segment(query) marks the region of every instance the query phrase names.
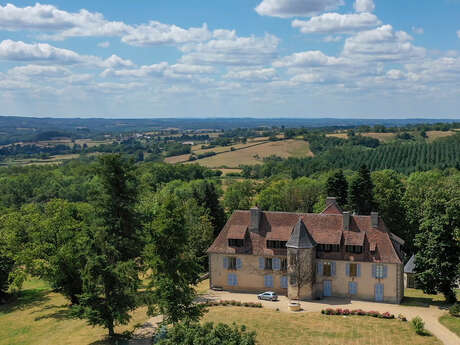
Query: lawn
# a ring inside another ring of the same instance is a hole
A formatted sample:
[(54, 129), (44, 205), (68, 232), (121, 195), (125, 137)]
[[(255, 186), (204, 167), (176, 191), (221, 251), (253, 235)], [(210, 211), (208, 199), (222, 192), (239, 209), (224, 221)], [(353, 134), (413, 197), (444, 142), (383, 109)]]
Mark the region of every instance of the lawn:
[(283, 313), (265, 309), (255, 309), (236, 307), (212, 307), (204, 317), (202, 321), (244, 324), (251, 331), (257, 331), (258, 345), (304, 345), (308, 344), (323, 345), (363, 345), (367, 344), (372, 345), (421, 345), (442, 344), (439, 340), (432, 336), (417, 336), (409, 322), (402, 322), (398, 320), (387, 320), (358, 316), (328, 316), (317, 313)]
[(449, 314), (446, 314), (439, 318), (440, 323), (456, 334), (460, 337), (460, 317), (455, 317)]
[[(58, 344), (73, 345), (105, 345), (106, 329), (88, 326), (85, 321), (70, 318), (67, 306), (68, 302), (62, 295), (52, 292), (48, 285), (42, 281), (33, 279), (26, 283), (18, 300), (9, 304), (0, 306), (0, 345), (27, 345), (31, 344), (38, 345)], [(146, 315), (146, 308), (140, 308), (132, 314), (132, 319), (129, 325), (117, 327), (116, 332), (120, 333), (133, 330), (135, 325), (144, 322), (148, 319)]]
[(207, 167), (214, 168), (226, 167), (231, 168), (237, 168), (241, 165), (263, 164), (263, 158), (273, 155), (285, 158), (290, 157), (304, 157), (313, 156), (308, 143), (302, 140), (282, 140), (284, 141), (270, 142), (230, 152), (223, 153), (193, 162)]
[[(412, 289), (406, 288), (404, 294), (404, 299), (401, 305), (410, 306), (419, 306), (423, 307), (423, 306), (427, 307), (431, 305), (441, 306), (446, 304), (444, 296), (442, 294), (432, 295), (423, 293), (423, 291), (418, 289)], [(456, 289), (457, 299), (460, 300), (460, 289)]]

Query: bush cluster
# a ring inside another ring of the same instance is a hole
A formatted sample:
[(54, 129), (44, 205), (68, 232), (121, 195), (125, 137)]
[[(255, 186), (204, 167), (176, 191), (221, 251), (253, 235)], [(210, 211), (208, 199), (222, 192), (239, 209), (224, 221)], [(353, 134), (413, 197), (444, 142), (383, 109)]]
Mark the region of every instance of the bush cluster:
[(337, 308), (337, 309), (328, 308), (322, 310), (321, 313), (327, 315), (342, 315), (346, 316), (349, 315), (368, 316), (386, 319), (394, 319), (395, 317), (394, 315), (389, 313), (390, 312), (381, 313), (377, 311), (369, 311), (367, 312), (360, 309), (353, 310)]
[(412, 326), (414, 327), (415, 331), (418, 335), (426, 335), (427, 333), (425, 329), (425, 324), (421, 317), (419, 315), (411, 320)]
[(257, 308), (261, 308), (263, 307), (261, 303), (248, 302), (244, 302), (233, 300), (222, 300), (218, 301), (207, 301), (205, 305), (210, 307), (217, 306), (237, 306), (242, 307)]
[(452, 316), (456, 317), (460, 317), (460, 303), (456, 303), (449, 308), (449, 312)]

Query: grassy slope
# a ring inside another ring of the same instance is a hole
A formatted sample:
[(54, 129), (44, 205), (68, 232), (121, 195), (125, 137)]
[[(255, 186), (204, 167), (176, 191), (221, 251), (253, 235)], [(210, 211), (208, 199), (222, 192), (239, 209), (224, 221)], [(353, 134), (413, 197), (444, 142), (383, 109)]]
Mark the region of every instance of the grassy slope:
[[(427, 306), (431, 305), (440, 306), (445, 305), (445, 299), (442, 294), (432, 295), (423, 293), (422, 290), (406, 288), (404, 293), (405, 295), (402, 305), (411, 306)], [(460, 289), (456, 289), (457, 300), (460, 300)]]
[(366, 344), (393, 345), (421, 345), (442, 344), (433, 336), (417, 336), (409, 322), (404, 323), (398, 320), (385, 320), (367, 317), (352, 316), (350, 317), (322, 315), (318, 313), (287, 314), (265, 309), (253, 309), (237, 307), (214, 307), (204, 316), (204, 321), (244, 324), (249, 330), (257, 332), (257, 338), (260, 345), (280, 345), (285, 344), (294, 345), (319, 344), (362, 345)]
[(441, 324), (442, 324), (450, 330), (455, 333), (460, 337), (460, 317), (455, 317), (449, 314), (447, 314), (442, 316), (439, 320)]
[[(28, 344), (41, 345), (55, 344), (78, 345), (104, 345), (106, 332), (103, 328), (89, 326), (82, 320), (77, 320), (70, 318), (67, 306), (68, 302), (62, 295), (52, 292), (47, 284), (39, 280), (34, 279), (26, 283), (18, 300), (5, 306), (0, 306), (0, 345), (24, 345)], [(133, 329), (135, 324), (147, 321), (146, 308), (140, 308), (132, 314), (133, 318), (129, 325), (116, 328), (118, 333)]]

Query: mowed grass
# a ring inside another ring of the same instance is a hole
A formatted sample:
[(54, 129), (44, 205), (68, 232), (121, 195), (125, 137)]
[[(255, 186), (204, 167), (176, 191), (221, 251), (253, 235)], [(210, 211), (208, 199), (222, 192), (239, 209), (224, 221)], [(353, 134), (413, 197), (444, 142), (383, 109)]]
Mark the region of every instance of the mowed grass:
[(328, 316), (317, 313), (283, 313), (265, 309), (255, 309), (236, 307), (214, 307), (203, 317), (203, 322), (226, 323), (234, 323), (247, 326), (248, 330), (257, 332), (258, 345), (305, 345), (309, 344), (322, 345), (409, 345), (436, 345), (441, 343), (438, 339), (432, 336), (417, 336), (409, 322), (402, 322), (398, 320), (386, 320), (369, 317), (355, 316)]
[[(445, 298), (442, 294), (438, 294), (434, 295), (430, 294), (425, 294), (422, 290), (416, 289), (406, 288), (404, 291), (404, 297), (402, 305), (409, 306), (416, 306), (427, 307), (431, 305), (442, 306), (446, 304)], [(456, 289), (457, 300), (460, 300), (460, 289)]]
[[(106, 337), (107, 331), (100, 327), (90, 327), (84, 320), (74, 319), (70, 317), (67, 300), (60, 294), (52, 292), (49, 286), (41, 280), (32, 279), (26, 283), (20, 296), (16, 301), (0, 306), (0, 345), (47, 345), (51, 344), (68, 345), (103, 345), (108, 344)], [(142, 307), (132, 313), (132, 319), (129, 325), (117, 327), (115, 332), (133, 331), (135, 324), (144, 323), (147, 319), (146, 308)]]
[(245, 165), (262, 164), (264, 158), (274, 155), (285, 158), (290, 157), (306, 157), (313, 156), (308, 143), (302, 140), (283, 140), (285, 141), (270, 142), (235, 151), (222, 153), (214, 156), (205, 158), (194, 162), (207, 167), (214, 168), (224, 167), (231, 168), (237, 168), (241, 165)]
[(458, 336), (460, 337), (460, 317), (456, 317), (449, 314), (448, 314), (441, 316), (439, 319), (440, 323), (442, 324)]
[(426, 132), (427, 136), (427, 140), (431, 142), (437, 139), (454, 135), (457, 132), (453, 131), (428, 131)]
[(370, 132), (366, 133), (362, 133), (363, 137), (364, 136), (370, 137), (378, 140), (381, 142), (389, 142), (395, 139), (396, 135), (396, 133), (381, 133)]

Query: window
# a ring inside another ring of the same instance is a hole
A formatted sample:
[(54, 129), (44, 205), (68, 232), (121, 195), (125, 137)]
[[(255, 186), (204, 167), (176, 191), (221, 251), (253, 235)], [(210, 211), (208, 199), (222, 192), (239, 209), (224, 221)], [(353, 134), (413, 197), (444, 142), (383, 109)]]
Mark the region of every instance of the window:
[(271, 240), (267, 240), (267, 248), (275, 249), (286, 248), (287, 241), (279, 241)]
[(228, 260), (228, 269), (231, 270), (236, 270), (237, 268), (237, 259), (234, 257), (229, 257)]
[(327, 244), (320, 244), (318, 247), (318, 251), (323, 252), (339, 252), (340, 250), (340, 249), (339, 245)]
[(296, 285), (297, 283), (297, 279), (295, 274), (290, 274), (290, 284), (292, 285)]
[(228, 239), (228, 245), (231, 247), (244, 247), (244, 240), (242, 239)]
[(328, 277), (332, 276), (332, 267), (331, 263), (327, 262), (326, 261), (323, 265), (323, 275)]
[(385, 265), (381, 264), (375, 264), (375, 278), (380, 278), (378, 279), (385, 278), (386, 274), (386, 269)]
[(237, 286), (238, 284), (237, 278), (236, 274), (228, 274), (228, 285), (231, 286)]
[(350, 264), (349, 267), (349, 276), (352, 277), (357, 277), (358, 275), (358, 265), (356, 264)]
[(363, 251), (363, 247), (361, 246), (352, 245), (347, 245), (346, 248), (346, 252), (351, 253), (361, 254)]
[(291, 255), (290, 258), (290, 264), (291, 266), (295, 266), (296, 264), (296, 259), (297, 261), (296, 256), (297, 255)]
[(273, 259), (271, 258), (265, 258), (265, 270), (272, 270), (273, 268)]
[(273, 283), (273, 276), (269, 275), (265, 275), (267, 276), (264, 276), (264, 286), (268, 288), (273, 288), (274, 284)]
[(281, 279), (281, 288), (286, 289), (288, 288), (288, 281), (287, 276), (282, 276)]
[(287, 271), (287, 260), (288, 259), (285, 258), (281, 259), (281, 271)]

